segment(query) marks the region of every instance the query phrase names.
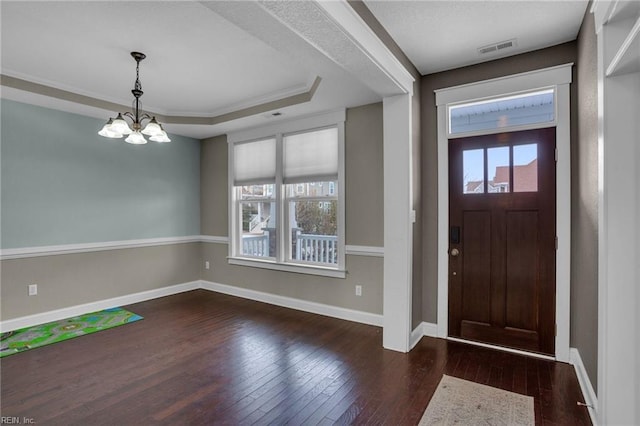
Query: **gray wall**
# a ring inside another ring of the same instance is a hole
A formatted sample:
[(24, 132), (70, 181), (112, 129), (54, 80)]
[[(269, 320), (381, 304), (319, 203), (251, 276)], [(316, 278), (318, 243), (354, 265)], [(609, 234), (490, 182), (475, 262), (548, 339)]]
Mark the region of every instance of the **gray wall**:
[[(422, 236), (423, 282), (422, 315), (424, 321), (437, 323), (437, 176), (438, 172), (437, 153), (437, 122), (434, 90), (553, 66), (576, 62), (576, 42), (570, 42), (552, 47), (511, 57), (448, 71), (427, 75), (422, 78), (422, 116), (421, 120), (422, 140), (421, 168), (422, 172), (422, 207), (423, 211)], [(573, 111), (576, 107), (576, 83), (571, 85), (571, 107)], [(577, 125), (573, 120), (571, 133)], [(575, 81), (576, 71), (574, 66), (573, 75)], [(575, 142), (572, 136), (572, 149)]]
[(595, 28), (593, 16), (588, 7), (577, 41), (577, 83), (578, 93), (576, 114), (577, 118), (577, 136), (572, 147), (572, 207), (571, 322), (571, 345), (578, 349), (594, 389), (597, 389), (597, 382), (598, 270), (598, 133), (597, 88), (597, 52)]
[(105, 121), (98, 119), (2, 99), (1, 108), (1, 206), (2, 248), (14, 248), (161, 237), (195, 235), (199, 234), (199, 140), (171, 135), (173, 142), (164, 144), (150, 143), (140, 146), (128, 144), (120, 139), (107, 139), (96, 134)]
[[(8, 260), (1, 261), (1, 321), (111, 298), (198, 280), (201, 261), (201, 250), (200, 243), (186, 243), (151, 247), (124, 249)], [(27, 296), (27, 286), (31, 284), (38, 284), (38, 296)]]
[[(202, 278), (209, 281), (335, 306), (378, 314), (382, 314), (382, 258), (346, 255), (347, 279), (339, 279), (269, 270), (227, 264), (228, 244), (203, 243), (203, 261), (211, 261), (210, 270), (202, 269)], [(383, 246), (383, 220), (382, 123), (382, 105), (377, 103), (347, 110), (345, 127), (346, 243), (351, 245)], [(228, 146), (225, 137), (217, 137), (202, 141), (201, 162), (202, 179), (201, 184), (201, 228), (204, 235), (228, 236), (228, 171), (227, 162)], [(356, 283), (363, 286), (363, 296), (357, 297), (354, 292)]]

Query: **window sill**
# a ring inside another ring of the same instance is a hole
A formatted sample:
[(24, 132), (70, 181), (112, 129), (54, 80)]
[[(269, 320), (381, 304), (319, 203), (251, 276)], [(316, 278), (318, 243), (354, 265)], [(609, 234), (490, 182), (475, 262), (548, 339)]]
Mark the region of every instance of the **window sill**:
[(342, 270), (319, 266), (305, 266), (293, 264), (286, 264), (265, 260), (252, 259), (242, 258), (228, 257), (228, 264), (235, 265), (268, 269), (294, 273), (322, 276), (336, 278), (346, 278), (346, 270)]

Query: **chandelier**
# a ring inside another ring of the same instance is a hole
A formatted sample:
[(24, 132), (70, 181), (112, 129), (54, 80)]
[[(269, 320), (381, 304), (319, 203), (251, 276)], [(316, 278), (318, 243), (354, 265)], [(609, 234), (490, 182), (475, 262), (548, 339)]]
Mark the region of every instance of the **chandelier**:
[[(98, 133), (99, 135), (110, 138), (121, 138), (127, 135), (125, 142), (133, 144), (145, 144), (148, 142), (143, 135), (147, 135), (151, 141), (160, 142), (169, 142), (171, 141), (162, 127), (155, 118), (146, 113), (140, 113), (141, 103), (140, 98), (143, 94), (142, 87), (139, 78), (139, 65), (142, 60), (146, 58), (145, 54), (138, 52), (130, 52), (136, 63), (136, 79), (133, 91), (131, 91), (135, 99), (132, 106), (133, 112), (118, 113), (116, 118), (110, 118)], [(143, 129), (142, 124), (145, 119), (149, 121)], [(129, 118), (132, 122), (130, 127), (125, 118)]]

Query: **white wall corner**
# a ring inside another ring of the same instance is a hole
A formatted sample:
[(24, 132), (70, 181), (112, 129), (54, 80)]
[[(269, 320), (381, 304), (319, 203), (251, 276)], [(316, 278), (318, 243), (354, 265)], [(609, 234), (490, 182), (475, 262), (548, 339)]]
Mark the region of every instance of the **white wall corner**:
[(425, 322), (421, 322), (412, 332), (410, 338), (410, 349), (412, 349), (418, 344), (422, 337), (429, 337), (438, 338), (438, 333), (437, 324)]
[(587, 406), (591, 420), (594, 426), (597, 425), (597, 411), (598, 403), (596, 394), (587, 373), (579, 352), (577, 348), (570, 348), (570, 353), (569, 360), (570, 364), (574, 366), (578, 380), (583, 396), (584, 402)]

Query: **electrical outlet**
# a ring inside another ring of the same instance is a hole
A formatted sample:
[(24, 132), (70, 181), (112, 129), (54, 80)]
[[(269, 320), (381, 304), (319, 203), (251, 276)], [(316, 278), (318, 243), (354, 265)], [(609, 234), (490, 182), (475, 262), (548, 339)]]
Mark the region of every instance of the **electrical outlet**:
[(38, 294), (37, 284), (31, 284), (33, 285), (28, 285), (28, 294), (29, 296), (33, 296)]
[(208, 269), (206, 270), (210, 269), (210, 263), (209, 261), (205, 261), (205, 269)]
[(356, 285), (355, 288), (355, 295), (358, 296), (362, 296), (362, 286), (360, 285)]

